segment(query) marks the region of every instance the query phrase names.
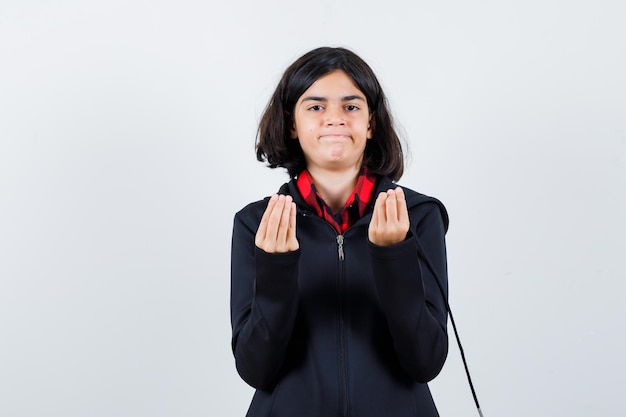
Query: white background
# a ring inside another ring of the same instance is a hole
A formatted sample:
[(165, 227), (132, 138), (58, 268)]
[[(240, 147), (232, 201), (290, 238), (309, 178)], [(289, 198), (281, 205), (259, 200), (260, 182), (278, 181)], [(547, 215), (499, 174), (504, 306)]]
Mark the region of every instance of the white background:
[[(622, 416), (625, 408), (626, 279), (626, 3), (620, 0), (431, 1), (367, 0), (305, 2), (283, 1), (137, 1), (0, 1), (0, 415), (9, 417), (244, 416), (253, 391), (238, 378), (230, 350), (229, 293), (230, 231), (236, 210), (275, 191), (288, 176), (255, 161), (254, 141), (258, 119), (284, 68), (304, 52), (321, 45), (350, 47), (372, 65), (388, 95), (393, 113), (412, 154), (401, 184), (438, 197), (448, 206), (451, 222), (448, 237), (451, 300), (485, 416)], [(442, 416), (475, 416), (456, 346), (452, 346), (446, 368), (430, 386)]]

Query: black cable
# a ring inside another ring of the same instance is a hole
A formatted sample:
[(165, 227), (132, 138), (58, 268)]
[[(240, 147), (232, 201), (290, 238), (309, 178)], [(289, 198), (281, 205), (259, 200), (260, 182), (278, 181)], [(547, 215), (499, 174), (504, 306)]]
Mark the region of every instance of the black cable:
[(454, 332), (464, 366), (467, 378), (475, 404), (477, 408), (480, 417), (484, 417), (483, 416), (471, 377), (465, 356), (464, 350), (462, 346), (453, 315), (450, 306), (448, 302), (446, 293), (442, 285), (437, 272), (426, 255), (424, 250), (419, 241), (415, 233), (415, 239), (418, 246), (418, 254), (424, 261), (434, 276), (438, 286), (442, 294), (450, 319)]

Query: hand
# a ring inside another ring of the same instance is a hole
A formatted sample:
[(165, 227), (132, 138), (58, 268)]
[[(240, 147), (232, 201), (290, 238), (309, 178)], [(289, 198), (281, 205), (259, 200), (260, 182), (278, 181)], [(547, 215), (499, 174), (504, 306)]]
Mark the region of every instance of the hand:
[(384, 246), (395, 244), (405, 240), (408, 232), (410, 223), (408, 213), (404, 192), (399, 186), (394, 190), (391, 189), (386, 192), (381, 192), (378, 196), (376, 200), (371, 221), (369, 226), (368, 235), (369, 240), (375, 245)]
[(274, 194), (270, 199), (267, 207), (263, 215), (255, 237), (255, 245), (266, 252), (271, 253), (282, 253), (290, 251), (294, 251), (299, 248), (299, 244), (296, 238), (296, 206), (291, 196), (280, 195)]

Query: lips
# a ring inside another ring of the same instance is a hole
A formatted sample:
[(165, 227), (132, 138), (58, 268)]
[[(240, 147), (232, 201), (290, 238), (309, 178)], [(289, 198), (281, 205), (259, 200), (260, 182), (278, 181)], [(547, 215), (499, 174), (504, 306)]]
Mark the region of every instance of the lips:
[(337, 134), (333, 133), (331, 134), (327, 134), (319, 136), (321, 140), (334, 141), (350, 140), (351, 138), (349, 135), (345, 134)]

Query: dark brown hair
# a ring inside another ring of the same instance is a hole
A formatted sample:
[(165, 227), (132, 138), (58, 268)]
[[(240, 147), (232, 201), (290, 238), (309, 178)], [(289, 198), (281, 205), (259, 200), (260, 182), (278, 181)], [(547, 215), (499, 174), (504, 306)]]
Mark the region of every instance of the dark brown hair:
[(395, 130), (384, 93), (373, 71), (359, 56), (344, 48), (321, 47), (308, 52), (297, 60), (286, 69), (262, 116), (257, 133), (256, 154), (259, 161), (267, 161), (269, 168), (284, 167), (292, 179), (306, 168), (306, 163), (299, 141), (291, 139), (290, 132), (295, 105), (303, 93), (319, 78), (333, 71), (342, 70), (350, 77), (358, 89), (365, 95), (370, 112), (373, 116), (373, 132), (372, 139), (368, 140), (364, 153), (364, 162), (373, 174), (390, 177), (394, 182), (401, 177), (404, 167), (402, 146)]

